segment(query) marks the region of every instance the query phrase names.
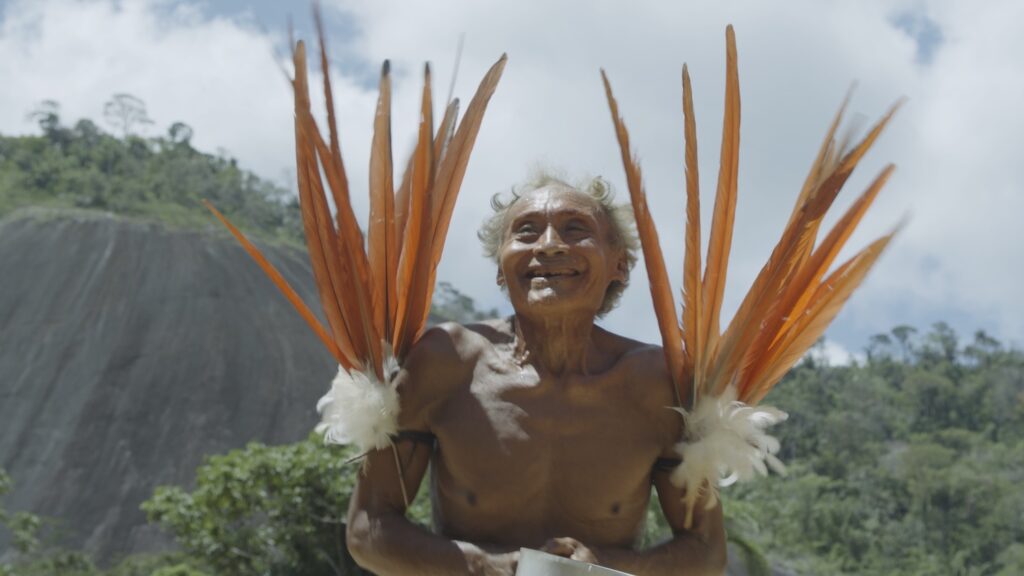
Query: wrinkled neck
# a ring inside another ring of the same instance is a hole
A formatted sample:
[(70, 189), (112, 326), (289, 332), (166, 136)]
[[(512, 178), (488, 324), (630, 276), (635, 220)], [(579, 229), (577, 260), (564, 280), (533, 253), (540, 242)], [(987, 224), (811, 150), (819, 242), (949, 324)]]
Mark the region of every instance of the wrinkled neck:
[(531, 364), (540, 371), (556, 375), (574, 374), (587, 374), (589, 362), (593, 348), (592, 336), (594, 329), (593, 317), (526, 318), (516, 315), (513, 321), (515, 329), (515, 355), (518, 362)]

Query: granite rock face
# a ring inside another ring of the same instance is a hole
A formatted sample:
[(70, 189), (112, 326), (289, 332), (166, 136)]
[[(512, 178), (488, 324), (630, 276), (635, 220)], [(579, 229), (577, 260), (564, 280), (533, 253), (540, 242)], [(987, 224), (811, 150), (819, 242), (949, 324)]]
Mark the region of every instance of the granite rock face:
[[(61, 519), (65, 545), (90, 551), (103, 561), (128, 553), (164, 549), (171, 543), (169, 537), (147, 523), (138, 505), (160, 484), (190, 485), (204, 454), (222, 453), (254, 441), (276, 444), (304, 439), (316, 422), (315, 404), (338, 367), (297, 314), (232, 238), (219, 234), (177, 230), (100, 215), (64, 214), (55, 215), (21, 214), (0, 221), (0, 465), (10, 473), (16, 486), (5, 502), (9, 511), (25, 510)], [(315, 311), (320, 308), (306, 255), (296, 250), (265, 246), (267, 256)]]

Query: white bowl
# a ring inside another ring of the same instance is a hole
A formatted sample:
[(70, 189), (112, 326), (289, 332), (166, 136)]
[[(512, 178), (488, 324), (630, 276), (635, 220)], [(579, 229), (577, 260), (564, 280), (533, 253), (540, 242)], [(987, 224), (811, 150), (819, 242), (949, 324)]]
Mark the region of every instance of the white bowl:
[(527, 548), (521, 548), (516, 576), (580, 576), (584, 575), (597, 576), (632, 576), (627, 573), (584, 562), (574, 560)]

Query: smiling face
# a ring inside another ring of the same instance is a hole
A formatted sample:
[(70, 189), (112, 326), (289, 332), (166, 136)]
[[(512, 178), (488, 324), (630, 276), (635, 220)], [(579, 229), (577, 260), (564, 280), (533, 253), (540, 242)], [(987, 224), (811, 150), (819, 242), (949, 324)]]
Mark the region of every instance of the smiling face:
[(561, 187), (547, 186), (525, 194), (508, 209), (499, 257), (498, 281), (506, 286), (512, 304), (517, 314), (585, 312), (593, 316), (601, 309), (608, 287), (612, 282), (625, 280), (627, 268), (624, 250), (612, 244), (608, 218), (597, 201), (586, 194)]

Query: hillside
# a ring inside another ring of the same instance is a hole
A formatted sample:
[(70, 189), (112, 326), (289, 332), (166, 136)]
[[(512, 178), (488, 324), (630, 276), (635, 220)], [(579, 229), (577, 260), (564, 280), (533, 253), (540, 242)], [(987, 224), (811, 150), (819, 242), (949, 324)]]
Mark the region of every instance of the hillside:
[[(146, 524), (139, 506), (158, 484), (190, 485), (203, 454), (224, 452), (253, 440), (280, 444), (304, 439), (315, 421), (314, 405), (333, 375), (334, 363), (302, 321), (233, 240), (222, 235), (172, 229), (101, 214), (21, 210), (0, 222), (0, 464), (14, 479), (14, 490), (7, 500), (9, 510), (26, 510), (63, 520), (66, 544), (93, 552), (100, 558), (165, 546), (168, 540)], [(293, 249), (265, 246), (266, 254), (308, 302), (317, 302), (305, 255)]]

